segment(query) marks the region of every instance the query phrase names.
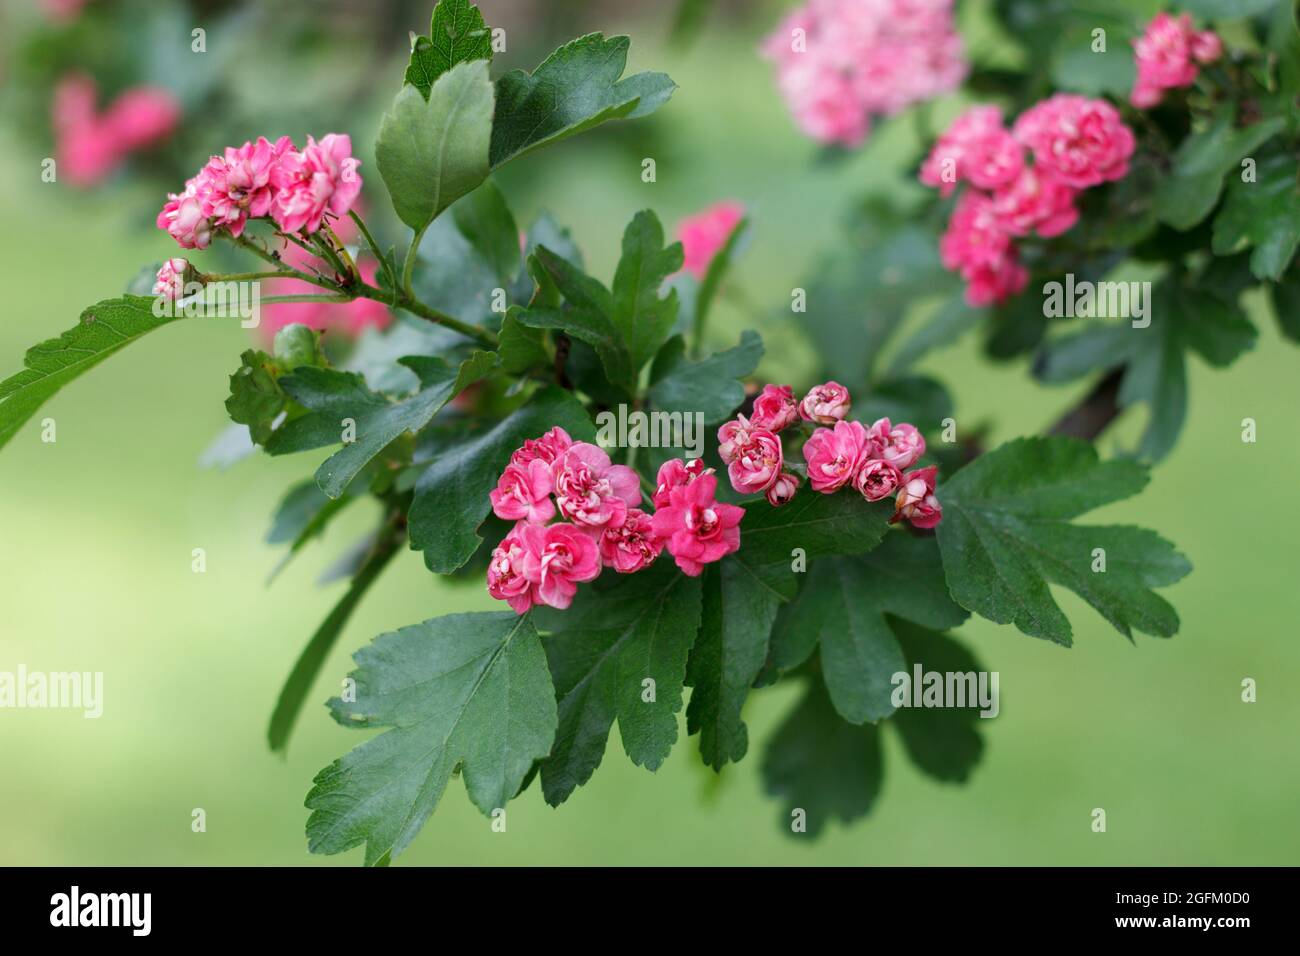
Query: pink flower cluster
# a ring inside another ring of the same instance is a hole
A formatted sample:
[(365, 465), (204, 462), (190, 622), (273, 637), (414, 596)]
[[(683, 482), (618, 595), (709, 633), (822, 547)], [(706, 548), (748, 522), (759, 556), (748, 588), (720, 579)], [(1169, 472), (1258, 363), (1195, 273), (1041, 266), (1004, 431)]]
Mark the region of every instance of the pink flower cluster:
[(56, 87), (53, 100), (52, 123), (56, 140), (57, 171), (75, 186), (86, 187), (103, 180), (131, 153), (162, 141), (173, 132), (180, 118), (180, 105), (168, 91), (154, 87), (137, 87), (125, 91), (101, 113), (96, 110), (97, 88), (93, 78), (79, 73), (65, 76)]
[(966, 302), (975, 307), (1002, 303), (1025, 288), (1030, 276), (1020, 261), (1016, 240), (1035, 233), (1045, 239), (1062, 234), (1078, 221), (1077, 197), (1084, 189), (1125, 176), (1136, 144), (1135, 135), (1108, 101), (1070, 94), (1057, 94), (1025, 111), (1008, 131), (997, 106), (974, 106), (959, 116), (939, 139), (920, 169), (920, 180), (948, 197), (963, 181), (968, 187), (958, 200), (939, 247), (944, 267), (960, 273), (966, 284)]
[(490, 497), (494, 514), (516, 525), (493, 551), (487, 574), (487, 589), (494, 598), (506, 601), (520, 615), (537, 603), (560, 609), (569, 607), (579, 583), (595, 579), (605, 566), (625, 575), (649, 567), (666, 547), (685, 574), (699, 575), (705, 565), (739, 549), (741, 507), (715, 502), (716, 477), (698, 461), (670, 460), (659, 471), (653, 514), (641, 510), (640, 480), (632, 468), (611, 463), (609, 456), (597, 446), (574, 441), (557, 426), (538, 439), (530, 439), (514, 452)]
[(894, 115), (909, 105), (936, 97), (957, 87), (968, 72), (962, 42), (953, 25), (952, 0), (809, 0), (805, 5), (788, 16), (762, 46), (763, 53), (777, 65), (778, 87), (803, 131), (820, 142), (856, 146), (868, 136), (872, 115)]
[(1212, 31), (1196, 31), (1190, 15), (1185, 13), (1175, 17), (1163, 11), (1149, 23), (1142, 37), (1134, 41), (1137, 76), (1129, 101), (1137, 108), (1148, 108), (1159, 104), (1166, 90), (1190, 86), (1196, 80), (1200, 65), (1214, 62), (1222, 56), (1223, 48), (1220, 38)]
[(849, 486), (873, 503), (897, 493), (895, 520), (908, 519), (915, 527), (930, 528), (939, 522), (942, 510), (934, 494), (936, 467), (907, 471), (925, 453), (925, 439), (914, 426), (881, 418), (868, 428), (847, 418), (852, 402), (847, 388), (833, 381), (816, 386), (797, 402), (790, 386), (766, 384), (754, 402), (751, 414), (724, 424), (719, 431), (719, 454), (726, 464), (731, 485), (742, 494), (764, 494), (771, 505), (782, 506), (794, 496), (801, 482), (800, 476), (786, 468), (780, 431), (800, 421), (818, 425), (802, 446), (809, 484), (813, 490), (827, 495)]
[(207, 248), (215, 231), (224, 229), (238, 238), (249, 219), (269, 217), (286, 233), (316, 233), (327, 215), (338, 217), (347, 213), (359, 194), (362, 185), (348, 135), (330, 133), (317, 142), (309, 135), (305, 149), (298, 151), (287, 136), (273, 143), (261, 137), (238, 148), (227, 147), (221, 156), (213, 156), (197, 175), (188, 180), (182, 193), (171, 195), (156, 219), (158, 227), (167, 231), (183, 248)]

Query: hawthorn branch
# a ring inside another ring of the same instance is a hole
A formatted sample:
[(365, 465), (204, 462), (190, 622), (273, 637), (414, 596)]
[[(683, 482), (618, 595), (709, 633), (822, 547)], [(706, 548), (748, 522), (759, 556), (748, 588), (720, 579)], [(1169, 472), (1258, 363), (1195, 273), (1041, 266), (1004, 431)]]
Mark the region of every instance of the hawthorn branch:
[(1108, 372), (1078, 404), (1063, 415), (1049, 430), (1050, 435), (1061, 435), (1095, 441), (1118, 417), (1122, 410), (1117, 399), (1125, 368), (1121, 367)]

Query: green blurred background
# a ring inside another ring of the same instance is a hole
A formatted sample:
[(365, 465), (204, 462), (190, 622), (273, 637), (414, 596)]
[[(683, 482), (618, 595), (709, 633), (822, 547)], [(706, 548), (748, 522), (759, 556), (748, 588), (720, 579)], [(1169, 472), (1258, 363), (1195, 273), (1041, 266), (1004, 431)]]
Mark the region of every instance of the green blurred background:
[[(401, 864), (1289, 864), (1300, 863), (1300, 640), (1300, 587), (1296, 587), (1298, 358), (1258, 301), (1259, 346), (1226, 372), (1193, 366), (1188, 429), (1144, 494), (1087, 520), (1143, 523), (1173, 540), (1195, 562), (1194, 574), (1166, 592), (1184, 621), (1175, 639), (1127, 642), (1071, 594), (1056, 593), (1075, 624), (1076, 646), (1068, 651), (975, 618), (958, 633), (1001, 678), (1002, 715), (985, 723), (986, 755), (967, 787), (944, 786), (922, 777), (887, 737), (888, 778), (872, 816), (852, 827), (831, 826), (820, 839), (790, 836), (757, 777), (762, 746), (798, 693), (785, 686), (754, 692), (746, 709), (752, 752), (718, 776), (700, 766), (694, 739), (683, 739), (656, 775), (630, 765), (613, 731), (603, 766), (561, 809), (549, 809), (536, 786), (511, 805), (507, 832), (495, 834), (455, 783)], [(0, 453), (0, 669), (104, 671), (106, 708), (98, 721), (70, 711), (0, 711), (0, 864), (357, 864), (361, 851), (330, 859), (307, 855), (302, 800), (316, 771), (362, 739), (309, 705), (284, 760), (268, 753), (263, 732), (280, 681), (342, 585), (317, 588), (314, 578), (371, 523), (371, 513), (347, 512), (267, 589), (279, 552), (262, 542), (281, 491), (318, 465), (322, 454), (244, 461), (225, 473), (198, 469), (197, 458), (223, 425), (226, 384), (249, 335), (231, 322), (172, 326), (144, 339), (62, 393)], [(835, 236), (846, 204), (873, 190), (890, 191), (918, 144), (910, 121), (887, 122), (862, 152), (830, 164), (793, 127), (754, 48), (782, 9), (769, 3), (717, 20), (685, 51), (666, 44), (670, 5), (563, 5), (563, 17), (483, 0), (488, 23), (509, 22), (520, 41), (505, 63), (526, 66), (560, 30), (630, 33), (634, 67), (667, 70), (682, 87), (656, 118), (584, 137), (516, 164), (501, 181), (522, 222), (544, 206), (572, 227), (596, 275), (609, 276), (622, 226), (636, 209), (653, 206), (668, 225), (720, 198), (743, 200), (755, 223), (735, 277), (752, 306), (724, 302), (713, 322), (720, 344), (756, 325), (769, 343), (764, 376), (803, 383), (812, 358), (797, 331), (772, 318)], [(17, 370), (24, 348), (68, 327), (87, 303), (119, 293), (139, 268), (173, 254), (167, 236), (144, 227), (163, 199), (156, 183), (128, 172), (92, 193), (40, 182), (41, 143), (10, 123), (0, 135), (0, 255), (5, 281), (0, 372)], [(1079, 394), (1034, 386), (1022, 364), (992, 367), (969, 336), (923, 363), (952, 388), (959, 428), (988, 419), (996, 440), (1039, 431)], [(493, 605), (481, 588), (441, 584), (409, 553), (384, 576), (349, 625), (312, 697), (322, 703), (348, 669), (350, 653), (378, 633), (427, 617)], [(394, 60), (372, 90), (328, 128), (286, 128), (296, 136), (347, 128), (363, 154), (402, 69)], [(1142, 422), (1138, 411), (1101, 444), (1106, 453), (1134, 440)], [(371, 161), (364, 164), (370, 206), (388, 204)], [(393, 30), (427, 29), (427, 2)], [(39, 418), (56, 418), (58, 442), (41, 443)], [(657, 158), (658, 182), (641, 182), (641, 157)], [(1258, 703), (1240, 701), (1242, 678), (1258, 681)], [(1258, 421), (1258, 443), (1241, 442), (1242, 418)], [(1108, 832), (1091, 832), (1092, 808), (1106, 808)], [(191, 572), (191, 549), (206, 549), (207, 573)], [(192, 809), (205, 809), (207, 832), (191, 832)], [(249, 124), (238, 136), (279, 132)]]

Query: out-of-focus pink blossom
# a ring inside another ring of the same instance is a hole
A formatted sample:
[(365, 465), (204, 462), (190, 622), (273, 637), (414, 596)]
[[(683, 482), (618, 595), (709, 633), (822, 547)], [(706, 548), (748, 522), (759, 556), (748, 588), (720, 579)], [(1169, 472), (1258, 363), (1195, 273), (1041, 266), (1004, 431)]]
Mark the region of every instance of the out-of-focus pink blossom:
[(106, 177), (133, 151), (153, 144), (171, 134), (179, 119), (180, 111), (178, 103), (167, 91), (150, 87), (141, 87), (127, 90), (101, 115), (96, 112), (97, 89), (93, 79), (84, 74), (75, 73), (62, 77), (55, 89), (52, 110), (52, 125), (56, 140), (56, 160), (59, 174), (75, 186), (84, 187), (93, 185)]
[(683, 268), (699, 279), (703, 279), (712, 260), (723, 247), (735, 228), (744, 217), (744, 206), (735, 201), (725, 201), (714, 204), (696, 215), (683, 219), (678, 228), (678, 237), (683, 247)]
[(1029, 273), (1019, 260), (1017, 250), (1012, 246), (1002, 258), (975, 266), (963, 272), (966, 283), (963, 300), (974, 309), (994, 305), (1001, 305), (1024, 290), (1029, 280)]
[(628, 509), (624, 523), (618, 528), (607, 528), (601, 531), (598, 544), (602, 562), (607, 567), (612, 567), (618, 573), (633, 573), (650, 566), (662, 551), (663, 541), (653, 532), (653, 519), (650, 515), (638, 509)]
[(740, 524), (745, 510), (738, 506), (716, 502), (716, 475), (704, 474), (694, 481), (671, 489), (669, 505), (656, 510), (652, 519), (654, 532), (665, 544), (680, 569), (689, 576), (698, 576), (707, 565), (740, 548)]
[(912, 104), (933, 98), (957, 87), (968, 71), (961, 40), (953, 25), (952, 0), (812, 0), (786, 17), (762, 45), (763, 54), (776, 64), (778, 87), (802, 130), (821, 142), (853, 146), (863, 142), (870, 129), (870, 116), (895, 114)]
[(174, 130), (180, 120), (181, 110), (179, 102), (169, 91), (156, 87), (137, 87), (125, 91), (108, 107), (102, 119), (103, 125), (125, 153), (152, 145), (168, 137)]
[(959, 182), (968, 182), (981, 189), (992, 190), (1014, 182), (1024, 167), (1024, 149), (1004, 126), (1001, 110), (994, 106), (978, 105), (970, 108), (960, 115), (939, 138), (920, 170), (920, 182), (938, 188), (943, 196), (949, 195)]
[(1223, 49), (1221, 39), (1213, 31), (1195, 31), (1190, 14), (1185, 13), (1176, 17), (1162, 11), (1148, 25), (1142, 36), (1134, 41), (1137, 77), (1129, 99), (1137, 108), (1148, 108), (1159, 103), (1166, 90), (1190, 86), (1199, 74), (1198, 64), (1212, 63), (1221, 57)]
[(286, 232), (317, 232), (327, 212), (340, 217), (347, 213), (360, 192), (362, 180), (357, 170), (360, 164), (353, 154), (349, 135), (330, 133), (317, 142), (310, 135), (303, 151), (289, 150), (273, 165), (271, 182), (275, 190), (275, 199), (271, 212), (277, 224)]
[(1104, 100), (1073, 94), (1060, 93), (1040, 102), (1022, 114), (1016, 121), (1013, 132), (1017, 139), (1031, 150), (1039, 172), (1077, 189), (1087, 188), (1103, 182), (1118, 180), (1126, 174), (1136, 142), (1133, 132), (1123, 121), (1114, 106)]
[(965, 191), (959, 199), (939, 244), (941, 259), (946, 269), (960, 272), (965, 276), (968, 270), (998, 262), (1006, 256), (1011, 245), (1011, 236), (997, 215), (992, 198), (981, 192)]
[(816, 491), (823, 493), (832, 493), (851, 481), (865, 459), (869, 444), (865, 428), (857, 421), (842, 421), (836, 423), (833, 428), (818, 428), (803, 445), (803, 454), (807, 462), (810, 485)]
[[(367, 298), (358, 298), (346, 303), (315, 302), (271, 303), (262, 306), (262, 320), (259, 327), (261, 333), (271, 339), (280, 328), (293, 323), (301, 323), (319, 331), (328, 331), (350, 339), (358, 336), (367, 328), (385, 329), (392, 320), (392, 315), (383, 303)], [(264, 283), (263, 290), (266, 295), (321, 294), (321, 288), (299, 279), (275, 279)], [(326, 264), (308, 254), (295, 245), (287, 245), (282, 254), (284, 262), (301, 270), (315, 268), (329, 272)], [(374, 286), (378, 273), (378, 265), (373, 259), (362, 258), (357, 261), (358, 271), (365, 282)]]
[(75, 19), (90, 0), (41, 0), (41, 7), (47, 18), (53, 21), (69, 21)]
[(1062, 234), (1074, 226), (1080, 215), (1075, 203), (1077, 190), (1049, 176), (1040, 175), (1034, 167), (1025, 167), (1013, 183), (995, 192), (993, 198), (993, 214), (1004, 229), (1013, 236), (1026, 236), (1033, 230), (1046, 239)]

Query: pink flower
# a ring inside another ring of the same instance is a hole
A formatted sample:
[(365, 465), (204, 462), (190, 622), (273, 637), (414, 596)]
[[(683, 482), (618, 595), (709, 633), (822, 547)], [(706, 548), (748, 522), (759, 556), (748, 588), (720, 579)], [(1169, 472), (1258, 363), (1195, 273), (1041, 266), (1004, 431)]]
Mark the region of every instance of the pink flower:
[(599, 533), (599, 552), (604, 565), (615, 569), (617, 573), (633, 573), (649, 566), (659, 556), (664, 544), (654, 533), (652, 516), (638, 509), (629, 509), (623, 524), (620, 528), (607, 528)]
[(969, 270), (999, 262), (1006, 257), (1011, 247), (1011, 237), (996, 213), (992, 198), (981, 192), (965, 191), (959, 199), (940, 242), (940, 255), (945, 268), (963, 273), (964, 278)]
[(751, 434), (755, 428), (744, 415), (738, 415), (737, 419), (724, 423), (718, 431), (719, 449), (719, 455), (724, 463), (730, 465), (740, 454), (743, 449), (752, 441)]
[(958, 86), (968, 70), (960, 38), (953, 25), (952, 0), (807, 0), (806, 5), (787, 16), (762, 46), (763, 54), (777, 65), (777, 85), (802, 131), (822, 142), (854, 146), (867, 137), (873, 115), (894, 115), (914, 103), (931, 99)]
[(791, 386), (767, 384), (755, 399), (749, 420), (755, 427), (777, 432), (799, 420), (799, 410)]
[(853, 486), (868, 502), (874, 502), (887, 497), (895, 491), (902, 482), (902, 476), (898, 468), (884, 460), (872, 458), (865, 460), (853, 478)]
[(941, 506), (934, 494), (937, 466), (931, 466), (905, 474), (896, 499), (896, 511), (891, 521), (896, 522), (905, 518), (918, 528), (932, 528), (940, 522), (942, 515)]
[(833, 428), (818, 428), (808, 439), (803, 447), (803, 453), (808, 465), (808, 475), (812, 489), (822, 493), (833, 493), (851, 480), (860, 468), (870, 444), (866, 431), (859, 422), (842, 421), (836, 423)]
[(1222, 54), (1222, 41), (1213, 31), (1198, 32), (1194, 29), (1190, 15), (1185, 13), (1177, 17), (1161, 12), (1149, 23), (1142, 37), (1134, 41), (1137, 75), (1130, 99), (1133, 105), (1142, 109), (1157, 105), (1166, 90), (1190, 86), (1195, 80), (1199, 71), (1197, 65), (1216, 61)]
[(1040, 102), (1021, 115), (1014, 125), (1014, 136), (1032, 151), (1038, 171), (1074, 188), (1084, 188), (1121, 178), (1128, 172), (1128, 163), (1137, 143), (1132, 130), (1123, 123), (1117, 110), (1108, 102), (1079, 95), (1061, 93)]
[(525, 523), (517, 532), (523, 544), (523, 574), (532, 585), (532, 601), (564, 610), (570, 605), (579, 583), (594, 580), (600, 573), (602, 564), (597, 544), (592, 536), (569, 524), (559, 523), (546, 526)]
[(1023, 291), (1029, 280), (1029, 271), (1020, 263), (1017, 251), (1012, 247), (1002, 258), (962, 271), (967, 283), (964, 294), (964, 301), (973, 308), (1004, 304), (1008, 300)]
[(204, 186), (199, 175), (187, 181), (185, 191), (179, 194), (169, 194), (168, 200), (156, 219), (157, 226), (167, 231), (183, 249), (204, 249), (210, 244), (213, 230), (213, 223), (204, 213), (200, 190)]
[(310, 135), (306, 146), (301, 152), (288, 150), (273, 167), (271, 181), (275, 191), (275, 200), (271, 210), (272, 217), (285, 232), (317, 232), (327, 212), (337, 216), (346, 215), (359, 193), (363, 181), (357, 172), (359, 161), (352, 156), (351, 140), (348, 135), (331, 133), (323, 137), (318, 144)]
[(1072, 228), (1080, 216), (1074, 202), (1077, 190), (1048, 176), (1042, 176), (1034, 167), (1025, 167), (1017, 179), (994, 193), (992, 211), (1002, 228), (1013, 236), (1027, 236), (1032, 229), (1045, 238), (1054, 237)]
[(780, 438), (770, 430), (754, 428), (748, 432), (749, 441), (737, 450), (737, 454), (728, 465), (728, 475), (733, 488), (741, 494), (755, 494), (766, 491), (779, 477), (783, 464), (783, 451)]
[(740, 203), (728, 201), (714, 204), (696, 215), (683, 219), (678, 228), (678, 239), (682, 242), (684, 258), (683, 268), (700, 279), (704, 278), (713, 259), (724, 246), (734, 229), (744, 217), (744, 207)]
[(765, 493), (768, 502), (774, 507), (779, 507), (789, 502), (794, 496), (801, 482), (800, 476), (791, 472), (782, 472)]
[(261, 136), (255, 144), (248, 142), (238, 148), (227, 147), (221, 157), (213, 156), (202, 172), (209, 187), (203, 198), (204, 212), (219, 226), (226, 226), (233, 236), (241, 235), (247, 219), (266, 216), (270, 212), (275, 193), (271, 185), (272, 174), (276, 165), (293, 146), (286, 135), (273, 144)]
[(939, 188), (942, 196), (950, 195), (958, 181), (966, 181), (981, 189), (994, 189), (1008, 185), (1016, 179), (1024, 167), (1024, 152), (1022, 147), (1003, 125), (1001, 112), (996, 106), (973, 106), (959, 116), (939, 139), (920, 169), (921, 183)]
[(833, 380), (813, 387), (799, 403), (798, 410), (800, 417), (804, 420), (829, 425), (841, 420), (847, 415), (850, 409), (851, 401), (848, 389)]
[(510, 462), (517, 465), (526, 465), (535, 460), (540, 460), (550, 467), (573, 445), (572, 439), (562, 427), (555, 426), (540, 438), (525, 440), (523, 446), (512, 454)]
[(668, 506), (670, 499), (670, 493), (673, 488), (688, 484), (705, 474), (712, 474), (713, 470), (706, 467), (703, 459), (693, 459), (687, 462), (682, 459), (670, 459), (661, 466), (657, 474), (657, 486), (652, 500), (656, 509)]
[(555, 515), (555, 506), (550, 498), (553, 482), (550, 465), (540, 460), (534, 460), (525, 465), (508, 464), (496, 487), (489, 495), (494, 514), (505, 520), (545, 524)]
[(915, 427), (907, 423), (892, 425), (889, 418), (883, 418), (876, 421), (868, 431), (868, 437), (872, 444), (869, 457), (878, 458), (900, 470), (908, 468), (924, 454), (926, 447), (924, 438)]
[(623, 524), (628, 509), (639, 503), (641, 497), (639, 479), (633, 470), (625, 466), (611, 464), (609, 456), (597, 446), (580, 442), (569, 447), (554, 465), (554, 489), (560, 514), (580, 526), (596, 529), (607, 527), (616, 528)]
[(169, 91), (155, 87), (137, 87), (124, 91), (108, 108), (102, 119), (105, 129), (125, 153), (149, 146), (166, 138), (173, 132), (179, 121), (181, 113), (180, 103)]
[(716, 476), (705, 473), (695, 481), (670, 489), (668, 506), (657, 510), (652, 518), (654, 534), (663, 540), (681, 570), (689, 576), (699, 576), (705, 564), (719, 560), (740, 548), (740, 523), (744, 515), (744, 508), (715, 501)]
[(525, 614), (534, 604), (533, 586), (524, 573), (525, 548), (520, 532), (520, 527), (515, 527), (494, 550), (487, 570), (487, 585), (489, 594), (495, 599), (506, 601), (517, 614)]
[(168, 300), (175, 300), (183, 297), (186, 273), (189, 269), (189, 264), (185, 258), (176, 257), (167, 260), (159, 270), (156, 276), (156, 282), (151, 292)]

